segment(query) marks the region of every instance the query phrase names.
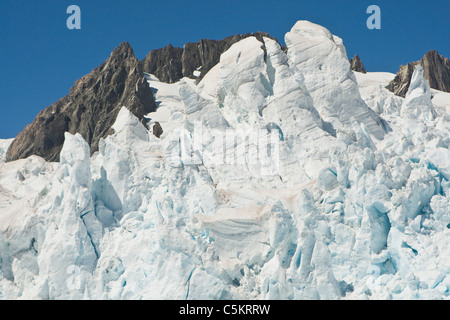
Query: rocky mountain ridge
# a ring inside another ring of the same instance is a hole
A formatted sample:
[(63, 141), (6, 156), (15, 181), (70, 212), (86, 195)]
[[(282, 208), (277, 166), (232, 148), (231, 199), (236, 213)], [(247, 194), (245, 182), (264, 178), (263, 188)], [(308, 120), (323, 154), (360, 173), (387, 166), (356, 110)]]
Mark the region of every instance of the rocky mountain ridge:
[(184, 77), (195, 78), (199, 81), (206, 75), (208, 71), (220, 61), (220, 56), (234, 44), (241, 40), (252, 36), (255, 37), (264, 45), (263, 36), (278, 41), (265, 32), (256, 32), (254, 33), (240, 34), (228, 37), (221, 40), (217, 40), (201, 39), (199, 42), (187, 43), (182, 48), (174, 47), (170, 44), (163, 48), (153, 50), (141, 61), (144, 72), (155, 75), (160, 81), (170, 83), (175, 83)]
[(429, 82), (431, 88), (446, 92), (450, 92), (450, 63), (449, 59), (444, 57), (434, 50), (430, 50), (421, 60), (402, 65), (397, 73), (395, 79), (386, 87), (392, 92), (401, 97), (405, 97), (410, 85), (413, 73), (417, 65), (422, 65), (424, 72), (424, 76)]
[(351, 70), (358, 72), (364, 73), (368, 73), (367, 72), (359, 56), (357, 55), (356, 55), (351, 59), (350, 60), (350, 66)]
[(144, 115), (156, 110), (156, 105), (151, 91), (146, 81), (139, 61), (135, 56), (129, 43), (125, 42), (117, 47), (106, 61), (87, 75), (78, 80), (70, 90), (69, 94), (39, 113), (35, 120), (19, 133), (7, 151), (6, 158), (7, 162), (26, 158), (32, 155), (37, 155), (48, 161), (59, 161), (59, 157), (64, 141), (64, 132), (80, 133), (90, 146), (92, 153), (98, 150), (99, 139), (104, 138), (112, 132), (111, 128), (121, 107), (125, 106), (142, 121), (145, 121)]

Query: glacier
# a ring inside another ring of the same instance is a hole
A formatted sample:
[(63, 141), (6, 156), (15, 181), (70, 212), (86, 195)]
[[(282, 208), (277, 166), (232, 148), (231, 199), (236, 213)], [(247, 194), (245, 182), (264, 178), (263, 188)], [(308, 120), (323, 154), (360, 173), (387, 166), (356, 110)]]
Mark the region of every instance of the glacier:
[[(343, 41), (323, 27), (307, 21), (298, 21), (286, 35), (287, 53), (273, 40), (265, 37), (263, 43), (252, 37), (241, 40), (223, 54), (219, 63), (206, 74), (200, 82), (186, 78), (174, 84), (161, 83), (154, 75), (145, 75), (159, 105), (158, 111), (147, 115), (149, 121), (146, 127), (126, 108), (122, 108), (113, 127), (115, 133), (100, 141), (99, 151), (90, 156), (89, 147), (81, 135), (66, 133), (59, 163), (46, 162), (37, 156), (4, 164), (4, 155), (11, 140), (0, 140), (0, 299), (166, 299), (171, 300), (260, 299), (450, 299), (450, 100), (446, 94), (431, 90), (420, 66), (416, 69), (406, 98), (397, 97), (383, 87), (396, 75), (388, 73), (359, 73), (351, 71)], [(151, 128), (158, 121), (164, 130), (160, 138), (153, 136)]]

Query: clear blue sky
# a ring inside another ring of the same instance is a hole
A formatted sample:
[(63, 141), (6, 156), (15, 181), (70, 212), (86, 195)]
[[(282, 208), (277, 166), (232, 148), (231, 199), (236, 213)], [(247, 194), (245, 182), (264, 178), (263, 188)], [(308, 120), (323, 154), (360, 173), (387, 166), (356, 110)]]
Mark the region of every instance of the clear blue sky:
[[(216, 1), (212, 0), (177, 1), (131, 0), (124, 1), (108, 0), (0, 0), (0, 138), (14, 137), (43, 109), (67, 94), (75, 81), (102, 63), (120, 42), (129, 41), (140, 60), (152, 49), (163, 47), (169, 43), (178, 46), (204, 38), (219, 39), (235, 34), (259, 31), (266, 31), (284, 43), (284, 36), (297, 20), (308, 20), (322, 25), (343, 39), (350, 58), (357, 53), (369, 71), (383, 71), (396, 72), (401, 64), (420, 59), (429, 49), (435, 49), (445, 56), (450, 57), (450, 0), (371, 0), (305, 0), (239, 0)], [(373, 3), (381, 8), (382, 30), (370, 30), (366, 28), (366, 8)], [(66, 26), (67, 15), (66, 10), (71, 3), (81, 7), (82, 30), (68, 30)]]

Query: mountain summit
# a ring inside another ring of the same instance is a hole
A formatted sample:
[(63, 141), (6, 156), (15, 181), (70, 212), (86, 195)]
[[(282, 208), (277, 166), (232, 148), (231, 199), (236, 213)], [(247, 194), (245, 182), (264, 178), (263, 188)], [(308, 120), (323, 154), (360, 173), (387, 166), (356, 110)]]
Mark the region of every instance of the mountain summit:
[(354, 71), (363, 73), (367, 73), (367, 72), (359, 56), (357, 55), (355, 55), (350, 61), (350, 68)]
[(450, 92), (450, 63), (449, 59), (444, 57), (434, 50), (431, 50), (426, 53), (422, 59), (418, 61), (409, 63), (400, 67), (399, 71), (397, 73), (395, 79), (391, 81), (387, 87), (387, 89), (399, 96), (405, 97), (410, 85), (413, 73), (417, 65), (422, 65), (424, 76), (429, 82), (431, 88), (441, 91)]
[(106, 61), (87, 75), (78, 80), (70, 90), (69, 94), (39, 113), (35, 120), (20, 132), (7, 151), (6, 160), (11, 161), (26, 158), (32, 155), (38, 155), (49, 161), (59, 161), (59, 155), (63, 145), (65, 132), (80, 133), (90, 146), (92, 153), (98, 150), (99, 140), (111, 133), (111, 128), (121, 107), (125, 106), (143, 122), (145, 115), (157, 109), (151, 91), (146, 81), (140, 62), (135, 56), (132, 48), (128, 42), (123, 42), (114, 50)]

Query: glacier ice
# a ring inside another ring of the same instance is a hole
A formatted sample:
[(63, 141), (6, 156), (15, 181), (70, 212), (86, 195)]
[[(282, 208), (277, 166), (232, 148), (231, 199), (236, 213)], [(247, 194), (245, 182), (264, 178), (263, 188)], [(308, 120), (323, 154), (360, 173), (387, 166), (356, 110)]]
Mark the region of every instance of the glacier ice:
[(434, 109), (431, 99), (431, 89), (428, 82), (423, 75), (423, 67), (420, 65), (418, 65), (415, 70), (412, 76), (411, 81), (406, 97), (405, 101), (402, 106), (401, 110), (401, 114), (402, 118), (423, 118), (427, 120), (433, 120), (436, 116), (436, 112)]
[(113, 127), (114, 133), (99, 142), (99, 151), (90, 156), (89, 146), (79, 134), (66, 134), (60, 163), (48, 163), (36, 156), (8, 163), (1, 160), (10, 140), (0, 142), (0, 299), (23, 299), (448, 299), (450, 294), (450, 152), (450, 115), (434, 107), (432, 94), (420, 68), (416, 69), (410, 89), (405, 99), (396, 97), (383, 87), (394, 75), (383, 73), (358, 74), (351, 71), (342, 40), (324, 28), (306, 21), (299, 21), (286, 36), (287, 54), (274, 40), (249, 37), (233, 45), (199, 83), (186, 78), (175, 84), (162, 83), (152, 75), (146, 75), (160, 108), (147, 116), (151, 124), (158, 121), (165, 131), (159, 139), (125, 108), (121, 110)]
[(10, 144), (11, 144), (14, 139), (0, 139), (0, 163), (1, 163), (5, 162), (6, 158), (6, 153)]
[(371, 133), (379, 139), (383, 138), (386, 128), (384, 128), (377, 114), (366, 105), (360, 96), (356, 79), (349, 67), (349, 61), (342, 40), (323, 27), (307, 21), (298, 21), (285, 37), (288, 48), (288, 55), (292, 66), (300, 70), (304, 77), (304, 83), (314, 100), (315, 106), (323, 117), (334, 125), (336, 129), (346, 130), (352, 117), (356, 120), (365, 124)]

